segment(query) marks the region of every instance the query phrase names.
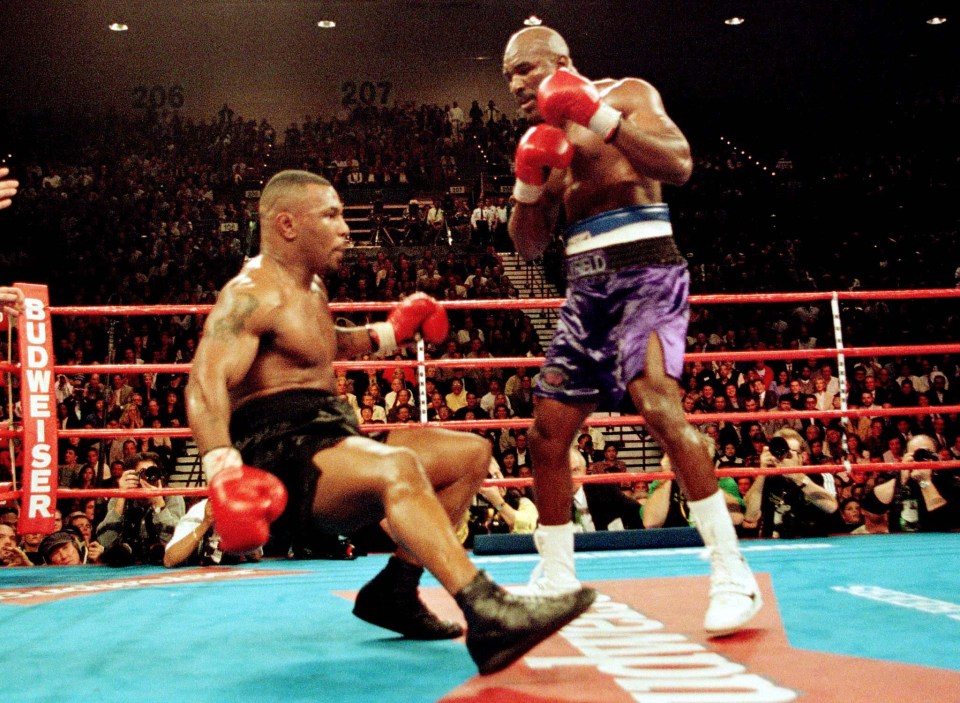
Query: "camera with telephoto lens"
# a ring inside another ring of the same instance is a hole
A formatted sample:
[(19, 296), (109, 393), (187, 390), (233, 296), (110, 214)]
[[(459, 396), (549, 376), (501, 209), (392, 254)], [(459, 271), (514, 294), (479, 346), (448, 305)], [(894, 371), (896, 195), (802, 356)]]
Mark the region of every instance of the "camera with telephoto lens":
[(934, 452), (925, 448), (919, 448), (913, 454), (913, 460), (916, 462), (939, 461), (938, 455)]
[(138, 479), (143, 480), (151, 484), (155, 484), (161, 481), (164, 476), (164, 471), (159, 466), (153, 465), (141, 469), (138, 474)]
[[(219, 548), (219, 536), (214, 533), (203, 537), (199, 546), (200, 562), (202, 566), (217, 565), (221, 564), (225, 556), (233, 556), (231, 555), (225, 555)], [(238, 559), (233, 563), (240, 563)]]
[(790, 452), (790, 448), (787, 442), (783, 437), (775, 436), (770, 440), (768, 450), (774, 456), (777, 461), (782, 461)]

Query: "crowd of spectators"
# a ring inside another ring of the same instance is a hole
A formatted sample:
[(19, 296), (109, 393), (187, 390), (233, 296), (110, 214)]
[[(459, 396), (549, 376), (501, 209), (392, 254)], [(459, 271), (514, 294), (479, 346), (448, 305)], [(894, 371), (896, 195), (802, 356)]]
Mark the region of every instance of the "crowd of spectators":
[(462, 175), (477, 175), (479, 166), (496, 171), (509, 170), (509, 154), (524, 123), (513, 121), (490, 102), (486, 111), (476, 110), (480, 105), (476, 101), (467, 114), (455, 103), (443, 106), (407, 103), (390, 107), (362, 106), (353, 110), (350, 115), (328, 120), (306, 116), (301, 124), (292, 124), (286, 129), (281, 155), (286, 161), (325, 176), (340, 190), (366, 185), (381, 188), (409, 185), (419, 191), (444, 191), (446, 186), (459, 183)]
[[(740, 367), (722, 360), (722, 351), (717, 364), (687, 363), (682, 392), (685, 412), (717, 449), (718, 466), (729, 469), (774, 466), (765, 462), (772, 437), (795, 435), (803, 465), (832, 467), (828, 472), (810, 475), (812, 480), (832, 496), (827, 514), (848, 517), (848, 521), (823, 524), (798, 523), (792, 537), (832, 532), (900, 530), (880, 514), (867, 526), (868, 514), (859, 510), (865, 500), (877, 513), (884, 513), (870, 497), (877, 487), (901, 474), (898, 470), (862, 471), (870, 463), (899, 464), (915, 459), (907, 447), (914, 437), (929, 440), (928, 459), (935, 461), (960, 461), (960, 427), (956, 412), (941, 412), (939, 408), (958, 404), (956, 368), (951, 359), (940, 359), (939, 366), (921, 358), (918, 368), (908, 357), (876, 358), (855, 365), (848, 380), (846, 406), (854, 410), (875, 410), (885, 414), (848, 418), (822, 419), (817, 412), (840, 409), (842, 397), (832, 362), (808, 358), (794, 362), (758, 361)], [(932, 482), (950, 508), (938, 515), (950, 529), (960, 527), (960, 484), (958, 472), (938, 472), (933, 476), (911, 480)], [(697, 422), (698, 413), (733, 413), (731, 420)], [(753, 482), (745, 480), (740, 491), (745, 498)], [(926, 412), (911, 415), (907, 409), (924, 408)], [(769, 523), (760, 533), (770, 537)], [(738, 422), (737, 413), (750, 414)], [(904, 414), (890, 413), (900, 407)]]
[[(329, 178), (349, 202), (352, 191), (363, 191), (361, 202), (369, 203), (385, 186), (404, 186), (392, 193), (444, 195), (447, 185), (458, 181), (464, 166), (469, 192), (481, 168), (506, 174), (511, 166), (503, 154), (511, 150), (523, 122), (511, 122), (497, 110), (499, 122), (468, 119), (455, 129), (450, 106), (403, 104), (391, 108), (359, 107), (343, 118), (311, 119), (289, 127), (279, 144), (275, 129), (265, 120), (245, 119), (225, 105), (216, 116), (196, 121), (173, 112), (147, 113), (137, 118), (121, 115), (38, 116), (18, 124), (2, 124), (5, 152), (16, 154), (15, 174), (21, 184), (16, 206), (7, 216), (12, 238), (0, 257), (0, 271), (5, 278), (25, 276), (50, 283), (55, 303), (161, 302), (168, 303), (208, 302), (241, 260), (256, 249), (256, 203), (247, 194), (258, 189), (265, 178), (284, 167), (306, 168)], [(463, 201), (468, 219), (474, 203)], [(446, 215), (453, 219), (456, 207), (450, 206)]]
[[(263, 178), (284, 167), (303, 167), (325, 175), (344, 193), (386, 191), (429, 196), (419, 214), (426, 229), (441, 219), (455, 227), (488, 228), (482, 237), (433, 238), (434, 248), (357, 250), (326, 280), (332, 302), (393, 301), (419, 289), (446, 300), (520, 297), (498, 254), (510, 246), (502, 228), (510, 205), (478, 190), (479, 176), (509, 175), (512, 150), (526, 125), (490, 103), (470, 107), (407, 104), (381, 108), (363, 107), (335, 119), (306, 118), (279, 135), (267, 121), (244, 118), (225, 106), (214, 117), (195, 121), (177, 114), (70, 116), (70, 131), (52, 117), (3, 126), (21, 188), (13, 207), (2, 214), (11, 233), (0, 257), (2, 279), (48, 282), (53, 304), (212, 303), (221, 285), (256, 248), (256, 188)], [(733, 136), (694, 145), (696, 172), (688, 187), (668, 191), (678, 241), (690, 259), (694, 293), (889, 289), (957, 284), (960, 244), (955, 218), (943, 204), (957, 188), (955, 148), (928, 148), (959, 110), (956, 98), (893, 105), (886, 121), (851, 143), (793, 146), (762, 167)], [(735, 364), (724, 361), (724, 351), (810, 349), (834, 345), (832, 321), (826, 302), (785, 305), (694, 305), (687, 351), (716, 353), (715, 364), (690, 364), (682, 384), (686, 412), (750, 411), (764, 413), (760, 420), (698, 424), (716, 442), (719, 465), (757, 467), (770, 438), (785, 428), (800, 431), (811, 464), (900, 460), (912, 435), (934, 436), (940, 459), (960, 459), (959, 419), (934, 407), (957, 402), (960, 374), (957, 355), (894, 356), (859, 359), (846, 400), (850, 407), (932, 406), (927, 414), (854, 419), (850, 423), (777, 419), (778, 408), (814, 411), (838, 407), (835, 365), (812, 359)], [(184, 427), (183, 374), (63, 374), (56, 380), (60, 427), (128, 428), (132, 436), (103, 442), (60, 441), (61, 486), (117, 487), (130, 457), (150, 452), (167, 472), (185, 451), (185, 441), (136, 438), (139, 427)], [(130, 318), (56, 317), (57, 364), (190, 362), (204, 318), (189, 314)], [(426, 415), (430, 421), (531, 417), (534, 366), (512, 369), (452, 367), (429, 369)], [(841, 305), (846, 346), (957, 341), (960, 319), (951, 301), (864, 301)], [(428, 354), (443, 359), (541, 355), (545, 345), (528, 316), (519, 311), (454, 310), (450, 340)], [(422, 410), (409, 373), (345, 373), (341, 386), (363, 423), (417, 421)], [(472, 430), (488, 436), (504, 477), (529, 475), (530, 459), (523, 430)], [(884, 475), (836, 473), (837, 509), (846, 517)], [(93, 529), (105, 518), (106, 506), (96, 500), (59, 505), (63, 515), (85, 514)], [(583, 444), (589, 470), (605, 461), (601, 449)], [(0, 451), (0, 481), (10, 470), (10, 454)], [(466, 183), (466, 196), (452, 199), (447, 186)], [(562, 267), (545, 257), (546, 275), (562, 276)], [(368, 315), (343, 315), (342, 324), (363, 324)], [(85, 557), (97, 551), (80, 535)], [(956, 484), (942, 488), (955, 501)]]

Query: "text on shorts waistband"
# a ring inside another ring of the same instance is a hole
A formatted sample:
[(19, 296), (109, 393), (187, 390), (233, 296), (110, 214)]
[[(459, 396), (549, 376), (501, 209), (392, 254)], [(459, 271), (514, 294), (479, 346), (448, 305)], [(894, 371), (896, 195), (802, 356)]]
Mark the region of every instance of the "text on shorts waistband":
[(664, 202), (650, 205), (640, 205), (616, 209), (583, 219), (568, 227), (565, 238), (566, 243), (565, 254), (569, 256), (621, 244), (649, 239), (672, 236), (669, 208)]

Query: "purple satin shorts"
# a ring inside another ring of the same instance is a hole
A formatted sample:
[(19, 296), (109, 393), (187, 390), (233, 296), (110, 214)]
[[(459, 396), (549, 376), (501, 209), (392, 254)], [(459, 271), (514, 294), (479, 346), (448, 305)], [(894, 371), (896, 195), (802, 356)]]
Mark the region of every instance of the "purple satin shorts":
[(566, 302), (561, 309), (557, 329), (538, 378), (535, 395), (570, 403), (597, 403), (600, 410), (616, 410), (622, 400), (628, 383), (645, 372), (647, 346), (651, 333), (656, 332), (662, 345), (666, 373), (677, 380), (681, 379), (689, 316), (689, 275), (686, 263), (634, 266), (571, 280)]

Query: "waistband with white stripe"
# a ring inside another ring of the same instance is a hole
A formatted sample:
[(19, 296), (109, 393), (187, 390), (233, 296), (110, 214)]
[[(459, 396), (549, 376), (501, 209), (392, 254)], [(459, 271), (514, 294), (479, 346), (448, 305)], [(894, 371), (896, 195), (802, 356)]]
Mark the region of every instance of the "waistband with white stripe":
[(648, 205), (640, 205), (616, 209), (586, 218), (572, 225), (567, 229), (565, 254), (569, 256), (617, 245), (662, 237), (672, 237), (669, 207), (663, 203)]

